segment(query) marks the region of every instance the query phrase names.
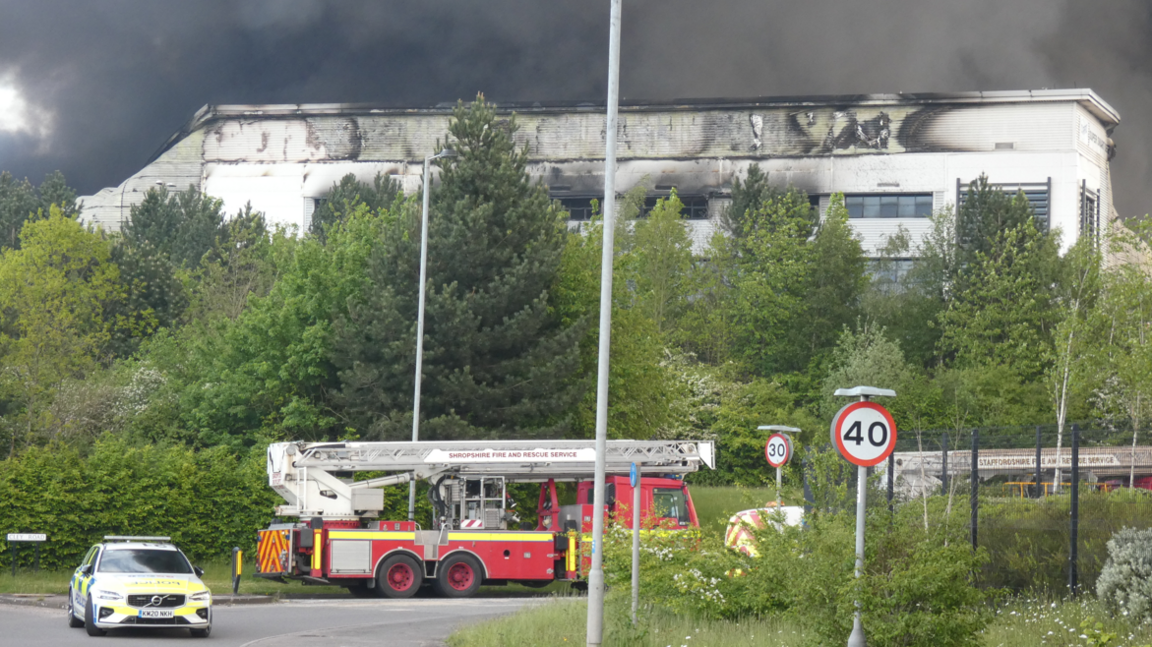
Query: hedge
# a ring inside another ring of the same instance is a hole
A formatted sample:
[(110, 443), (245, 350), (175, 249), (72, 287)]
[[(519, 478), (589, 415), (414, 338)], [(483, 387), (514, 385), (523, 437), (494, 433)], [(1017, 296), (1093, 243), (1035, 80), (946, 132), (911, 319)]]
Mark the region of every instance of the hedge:
[[(267, 486), (263, 447), (239, 456), (222, 447), (196, 451), (181, 446), (133, 445), (116, 437), (98, 441), (86, 455), (62, 443), (30, 448), (0, 464), (0, 532), (45, 532), (49, 539), (42, 547), (41, 566), (48, 569), (73, 568), (90, 546), (106, 535), (167, 535), (194, 560), (226, 558), (234, 545), (250, 552), (255, 548), (258, 530), (267, 525), (280, 498)], [(6, 542), (0, 545), (0, 566), (11, 566), (12, 547)], [(19, 565), (31, 564), (33, 551), (24, 548), (17, 553)]]

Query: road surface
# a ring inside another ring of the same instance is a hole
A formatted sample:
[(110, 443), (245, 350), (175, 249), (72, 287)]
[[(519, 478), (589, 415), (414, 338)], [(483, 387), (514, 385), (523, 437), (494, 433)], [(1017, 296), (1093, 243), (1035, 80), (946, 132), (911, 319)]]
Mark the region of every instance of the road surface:
[(188, 641), (221, 647), (354, 647), (386, 644), (392, 647), (438, 647), (458, 627), (515, 611), (524, 605), (543, 602), (541, 598), (481, 598), (459, 600), (434, 598), (398, 600), (352, 599), (330, 600), (293, 600), (269, 604), (214, 607), (212, 635), (207, 640), (191, 639), (187, 630), (152, 628), (116, 630), (103, 637), (89, 637), (83, 629), (68, 628), (64, 610), (29, 606), (0, 605), (0, 647), (17, 647), (84, 645), (90, 647), (129, 645), (133, 647), (184, 644)]

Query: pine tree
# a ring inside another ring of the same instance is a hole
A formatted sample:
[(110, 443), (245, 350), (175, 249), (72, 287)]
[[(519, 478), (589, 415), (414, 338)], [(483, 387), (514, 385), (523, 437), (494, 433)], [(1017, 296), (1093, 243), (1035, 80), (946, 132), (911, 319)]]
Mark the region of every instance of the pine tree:
[[(549, 291), (555, 280), (565, 241), (563, 212), (526, 173), (527, 152), (514, 146), (515, 119), (498, 120), (492, 106), (479, 99), (469, 106), (457, 105), (447, 141), (458, 155), (441, 161), (441, 186), (432, 196), (429, 236), (421, 439), (446, 438), (541, 436), (563, 433), (566, 413), (581, 395), (584, 381), (577, 379), (581, 325), (562, 326), (550, 309)], [(382, 243), (371, 259), (364, 299), (336, 324), (335, 365), (340, 368), (341, 401), (350, 420), (371, 438), (402, 438), (408, 434), (411, 420), (419, 267), (420, 215), (415, 199), (393, 211)]]
[(169, 258), (174, 265), (192, 269), (199, 265), (201, 259), (213, 246), (224, 225), (223, 204), (221, 200), (203, 194), (192, 185), (187, 190), (170, 195), (165, 188), (151, 189), (146, 193), (143, 201), (131, 208), (130, 219), (122, 224), (121, 231), (124, 238), (131, 244), (139, 246), (147, 242)]
[(325, 231), (335, 223), (344, 221), (357, 204), (363, 203), (373, 212), (390, 209), (402, 193), (398, 182), (378, 173), (371, 184), (359, 181), (354, 174), (349, 173), (330, 189), (323, 201), (318, 204), (311, 217), (309, 232), (324, 241)]

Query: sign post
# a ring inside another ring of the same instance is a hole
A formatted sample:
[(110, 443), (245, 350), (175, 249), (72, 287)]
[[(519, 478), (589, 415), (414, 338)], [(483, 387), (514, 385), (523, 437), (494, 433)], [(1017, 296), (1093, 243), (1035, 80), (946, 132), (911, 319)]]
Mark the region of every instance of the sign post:
[(633, 506), (632, 569), (631, 573), (632, 595), (632, 622), (635, 627), (637, 623), (639, 580), (639, 559), (640, 537), (641, 504), (640, 469), (636, 463), (632, 463), (630, 471), (630, 483), (633, 494)]
[(800, 428), (774, 425), (759, 426), (757, 430), (767, 430), (775, 432), (769, 437), (765, 447), (765, 456), (770, 466), (776, 468), (776, 487), (777, 511), (781, 508), (782, 467), (789, 462), (793, 454), (793, 443), (788, 433), (800, 433)]
[[(858, 401), (844, 406), (834, 417), (830, 428), (832, 444), (846, 460), (858, 466), (857, 493), (856, 554), (855, 575), (858, 580), (862, 575), (864, 560), (864, 534), (868, 468), (877, 465), (889, 457), (895, 447), (896, 426), (889, 412), (883, 407), (870, 401), (870, 397), (879, 396), (893, 397), (897, 394), (893, 390), (864, 386), (859, 386), (849, 389), (836, 389), (835, 396), (859, 397)], [(862, 623), (859, 600), (856, 600), (852, 631), (847, 642), (848, 647), (866, 647), (866, 641)]]
[[(9, 533), (5, 536), (10, 545), (22, 542), (33, 542), (35, 546), (34, 566), (35, 570), (39, 570), (40, 558), (40, 545), (47, 540), (46, 534), (40, 533)], [(11, 545), (12, 561), (12, 573), (14, 579), (16, 575), (17, 565), (15, 546)]]

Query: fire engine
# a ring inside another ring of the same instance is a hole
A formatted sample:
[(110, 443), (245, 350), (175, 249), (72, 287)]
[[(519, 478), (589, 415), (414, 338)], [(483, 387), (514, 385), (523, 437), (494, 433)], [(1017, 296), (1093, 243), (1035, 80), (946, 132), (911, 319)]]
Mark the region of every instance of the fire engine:
[[(277, 517), (297, 520), (273, 523), (259, 533), (258, 577), (344, 586), (354, 595), (404, 598), (415, 594), (427, 581), (440, 596), (470, 597), (482, 584), (544, 586), (556, 580), (581, 582), (586, 565), (581, 558), (592, 527), (595, 450), (593, 441), (572, 440), (550, 441), (516, 441), (273, 443), (267, 450), (269, 484), (287, 503), (276, 508)], [(641, 470), (641, 518), (659, 520), (665, 529), (698, 527), (698, 520), (683, 475), (715, 464), (715, 449), (712, 441), (644, 441), (616, 440), (607, 442), (605, 513), (631, 521), (633, 493), (628, 476), (632, 462)], [(433, 513), (432, 528), (426, 529), (413, 521), (384, 521), (377, 519), (384, 506), (384, 488), (419, 480), (428, 480)], [(507, 496), (508, 483), (540, 483), (536, 525), (521, 523)], [(556, 483), (576, 482), (576, 504), (560, 505)], [(351, 477), (358, 471), (383, 473), (357, 482)]]

